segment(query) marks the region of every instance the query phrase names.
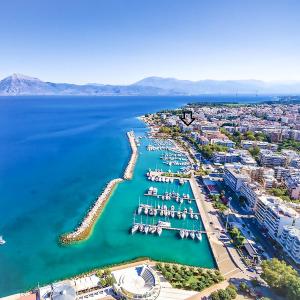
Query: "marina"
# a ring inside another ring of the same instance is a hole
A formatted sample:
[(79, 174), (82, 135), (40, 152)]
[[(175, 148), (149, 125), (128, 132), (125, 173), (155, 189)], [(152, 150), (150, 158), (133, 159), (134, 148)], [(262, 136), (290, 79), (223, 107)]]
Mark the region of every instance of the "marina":
[[(147, 200), (141, 202), (140, 195), (137, 209), (134, 212), (133, 222), (129, 232), (133, 235), (136, 233), (142, 233), (146, 235), (152, 234), (159, 237), (163, 235), (163, 231), (176, 232), (177, 239), (188, 239), (202, 242), (202, 234), (206, 235), (207, 233), (202, 226), (201, 215), (196, 204), (189, 182), (189, 173), (191, 165), (186, 155), (175, 145), (173, 141), (165, 140), (150, 139), (148, 144), (146, 150), (152, 152), (162, 152), (163, 154), (159, 156), (161, 162), (169, 168), (168, 170), (156, 166), (154, 170), (150, 169), (146, 174), (146, 179), (154, 183), (146, 191), (143, 195)], [(183, 164), (186, 168), (184, 169), (180, 168)], [(158, 192), (165, 189), (163, 193)], [(162, 183), (165, 187), (161, 187)], [(140, 217), (140, 221), (136, 220)]]

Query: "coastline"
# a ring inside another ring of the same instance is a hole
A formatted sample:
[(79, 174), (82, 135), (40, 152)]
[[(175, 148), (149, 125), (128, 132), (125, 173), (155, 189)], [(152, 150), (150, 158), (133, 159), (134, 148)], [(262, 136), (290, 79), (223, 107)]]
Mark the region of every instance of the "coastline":
[(134, 172), (134, 170), (138, 155), (137, 146), (135, 140), (135, 136), (133, 131), (131, 131), (126, 133), (131, 147), (132, 152), (131, 157), (126, 168), (124, 173), (123, 178), (116, 178), (110, 181), (106, 186), (92, 206), (87, 213), (78, 227), (74, 230), (68, 233), (62, 234), (59, 238), (60, 243), (64, 245), (82, 241), (88, 239), (91, 234), (96, 223), (102, 212), (105, 205), (109, 200), (114, 190), (121, 181), (127, 180), (131, 180)]

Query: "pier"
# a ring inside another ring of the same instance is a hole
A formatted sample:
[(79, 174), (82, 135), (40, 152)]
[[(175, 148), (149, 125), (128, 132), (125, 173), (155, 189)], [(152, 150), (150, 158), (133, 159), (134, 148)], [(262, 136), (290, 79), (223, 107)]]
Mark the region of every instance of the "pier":
[[(161, 194), (154, 194), (148, 193), (144, 193), (144, 196), (149, 196), (154, 197), (163, 201), (169, 202), (168, 201), (172, 200), (176, 201), (177, 203), (181, 203), (175, 200), (177, 199), (173, 197), (172, 197), (169, 199), (164, 199), (165, 195)], [(183, 201), (187, 201), (189, 202), (196, 201), (196, 199), (192, 198), (188, 198), (180, 197)]]
[[(171, 227), (160, 225), (153, 225), (139, 222), (135, 222), (134, 225), (139, 225), (139, 226), (141, 225), (145, 227), (145, 226), (160, 227), (163, 229), (174, 231), (187, 230), (189, 232), (197, 232), (203, 234), (208, 234), (208, 232), (204, 230), (197, 230), (181, 228)], [(213, 232), (218, 232), (216, 231), (210, 231)]]
[(124, 173), (124, 178), (125, 180), (129, 180), (132, 179), (133, 175), (134, 168), (137, 160), (138, 155), (138, 151), (135, 139), (135, 136), (133, 131), (129, 131), (131, 132), (127, 132), (127, 136), (131, 145), (132, 153), (130, 160), (126, 169)]

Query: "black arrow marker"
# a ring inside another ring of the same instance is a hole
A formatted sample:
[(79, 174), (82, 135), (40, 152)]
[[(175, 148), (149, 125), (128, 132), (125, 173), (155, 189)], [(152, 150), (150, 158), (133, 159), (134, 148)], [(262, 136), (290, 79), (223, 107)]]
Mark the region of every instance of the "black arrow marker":
[(184, 111), (183, 114), (183, 116), (180, 116), (180, 118), (184, 123), (184, 124), (188, 126), (192, 124), (195, 119), (192, 115), (192, 111)]

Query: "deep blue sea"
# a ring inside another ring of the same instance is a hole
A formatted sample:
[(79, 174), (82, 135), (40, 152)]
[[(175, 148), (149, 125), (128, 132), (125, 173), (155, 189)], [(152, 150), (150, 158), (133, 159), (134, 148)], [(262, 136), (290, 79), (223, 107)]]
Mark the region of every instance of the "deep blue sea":
[[(130, 156), (130, 149), (125, 133), (132, 128), (138, 133), (142, 133), (146, 130), (144, 124), (137, 120), (138, 116), (163, 109), (178, 107), (186, 103), (203, 101), (219, 102), (229, 101), (249, 103), (272, 99), (268, 97), (238, 97), (203, 96), (199, 97), (0, 97), (0, 233), (8, 243), (0, 247), (0, 296), (22, 291), (44, 283), (83, 272), (95, 267), (118, 262), (131, 257), (122, 252), (131, 250), (120, 247), (119, 256), (111, 257), (105, 252), (102, 256), (100, 251), (109, 251), (111, 245), (105, 245), (106, 240), (102, 239), (99, 228), (99, 239), (96, 232), (90, 243), (64, 247), (58, 245), (57, 239), (60, 234), (72, 229), (78, 222), (104, 186), (110, 179), (121, 176)], [(204, 266), (213, 267), (211, 259), (207, 262), (195, 262)], [(154, 252), (154, 257), (166, 258), (162, 253)], [(146, 166), (140, 165), (141, 171)], [(119, 190), (120, 194), (125, 186)]]

